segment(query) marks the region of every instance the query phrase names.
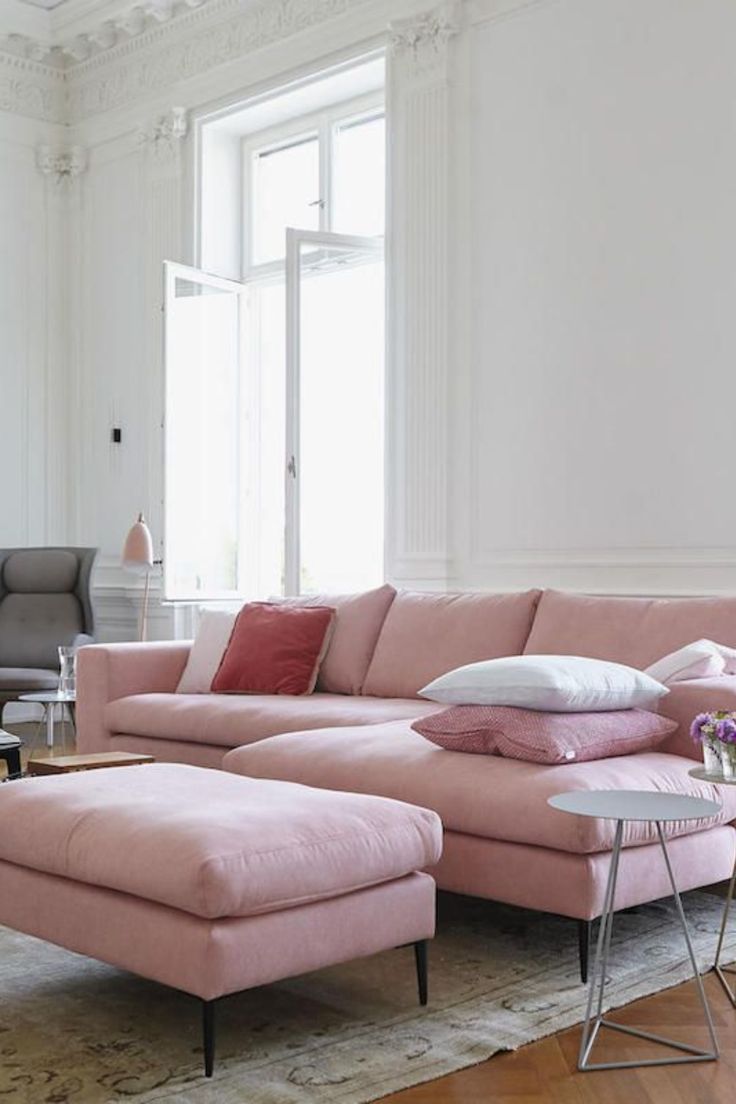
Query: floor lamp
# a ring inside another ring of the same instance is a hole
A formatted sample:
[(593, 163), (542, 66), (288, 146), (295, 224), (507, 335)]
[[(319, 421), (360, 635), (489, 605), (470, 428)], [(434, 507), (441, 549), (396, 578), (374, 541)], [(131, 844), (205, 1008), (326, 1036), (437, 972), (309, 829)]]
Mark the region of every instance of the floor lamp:
[(135, 574), (143, 575), (145, 579), (143, 599), (140, 622), (139, 641), (146, 641), (150, 575), (154, 565), (152, 536), (141, 512), (137, 520), (128, 532), (123, 549), (122, 560), (123, 568)]

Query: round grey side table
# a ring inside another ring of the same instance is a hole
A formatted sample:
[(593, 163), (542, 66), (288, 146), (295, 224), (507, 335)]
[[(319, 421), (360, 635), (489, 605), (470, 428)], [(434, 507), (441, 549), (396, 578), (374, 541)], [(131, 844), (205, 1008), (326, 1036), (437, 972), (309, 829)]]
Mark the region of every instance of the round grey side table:
[[(730, 910), (736, 885), (736, 858), (725, 903), (713, 968), (732, 1005), (736, 1008), (736, 995), (726, 977), (726, 973), (734, 973), (733, 967), (729, 970), (720, 965), (720, 958)], [(696, 779), (720, 785), (736, 785), (736, 779), (726, 779), (721, 775), (707, 772), (702, 766), (689, 770), (689, 775)]]
[[(662, 823), (714, 817), (722, 807), (713, 801), (692, 796), (645, 791), (602, 790), (563, 793), (549, 798), (548, 803), (555, 808), (575, 815), (616, 820), (616, 827), (597, 945), (595, 962), (590, 981), (577, 1068), (582, 1071), (616, 1069), (710, 1061), (718, 1058), (718, 1046), (713, 1022), (694, 953), (680, 896), (675, 881), (662, 828)], [(603, 1006), (615, 907), (615, 895), (624, 824), (629, 821), (655, 823), (657, 832), (713, 1048), (707, 1051), (667, 1038), (604, 1019)], [(590, 1063), (590, 1055), (601, 1027), (665, 1045), (686, 1053), (675, 1057), (630, 1061)], [(597, 989), (598, 993), (595, 1016), (593, 1010)]]
[(62, 720), (64, 706), (68, 708), (72, 721), (72, 725), (75, 729), (75, 705), (76, 699), (75, 694), (63, 693), (57, 690), (47, 690), (49, 691), (31, 692), (20, 695), (18, 699), (20, 702), (43, 704), (46, 728), (46, 743), (48, 747), (54, 747), (54, 709), (59, 703), (62, 707)]

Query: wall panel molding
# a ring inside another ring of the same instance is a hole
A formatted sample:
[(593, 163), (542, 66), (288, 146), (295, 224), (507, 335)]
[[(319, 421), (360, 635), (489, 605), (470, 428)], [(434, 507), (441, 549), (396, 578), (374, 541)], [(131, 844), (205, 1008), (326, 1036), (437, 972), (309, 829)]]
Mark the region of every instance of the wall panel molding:
[(450, 120), (451, 43), (460, 30), (460, 4), (448, 3), (395, 22), (391, 25), (387, 91), (390, 119), (390, 269), (388, 447), (388, 577), (440, 586), (448, 579), (451, 552), (448, 528), (448, 402), (450, 278), (449, 266)]

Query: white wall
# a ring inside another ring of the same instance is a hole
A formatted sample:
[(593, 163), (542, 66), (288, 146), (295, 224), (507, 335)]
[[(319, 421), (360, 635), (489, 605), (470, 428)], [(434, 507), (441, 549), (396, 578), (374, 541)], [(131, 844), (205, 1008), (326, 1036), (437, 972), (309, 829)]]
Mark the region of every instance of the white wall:
[(725, 0), (558, 0), (529, 7), (508, 18), (479, 23), (472, 31), (469, 79), (473, 118), (470, 287), (472, 302), (472, 376), (464, 426), (472, 445), (465, 463), (470, 495), (455, 494), (469, 511), (468, 540), (458, 551), (458, 578), (464, 583), (513, 584), (544, 581), (605, 589), (706, 587), (718, 582), (718, 563), (733, 557), (736, 523), (731, 507), (728, 412), (736, 401), (736, 265), (736, 146), (732, 140), (736, 80), (731, 47), (736, 38), (736, 6)]
[[(391, 320), (390, 575), (405, 585), (510, 588), (535, 584), (618, 592), (715, 592), (731, 590), (736, 541), (730, 505), (729, 412), (735, 392), (734, 271), (736, 146), (731, 139), (736, 77), (730, 54), (736, 23), (733, 0), (470, 0), (433, 6), (425, 0), (350, 0), (331, 11), (304, 0), (290, 28), (289, 4), (273, 0), (287, 15), (254, 32), (246, 20), (255, 0), (223, 31), (199, 12), (185, 18), (156, 47), (176, 81), (162, 84), (149, 47), (113, 49), (106, 69), (98, 57), (77, 67), (71, 77), (72, 128), (65, 140), (86, 147), (88, 168), (67, 187), (69, 310), (67, 397), (73, 430), (72, 497), (65, 507), (66, 539), (102, 546), (98, 585), (106, 637), (131, 635), (137, 591), (118, 569), (119, 549), (128, 524), (142, 507), (160, 535), (162, 493), (160, 271), (162, 259), (194, 260), (194, 179), (200, 116), (326, 63), (384, 43), (389, 50), (393, 217), (391, 253), (396, 310)], [(43, 265), (49, 182), (33, 168), (38, 126), (27, 119), (27, 133), (12, 145), (13, 173), (0, 175), (0, 202), (11, 212), (10, 249), (0, 251), (2, 301), (4, 426), (0, 456), (22, 474), (0, 516), (3, 540), (51, 539), (52, 479), (64, 467), (43, 458), (46, 423), (27, 417), (39, 389), (48, 414), (53, 375), (42, 326), (28, 323), (45, 312)], [(155, 630), (164, 636), (182, 629), (165, 608)], [(188, 110), (187, 135), (172, 131), (176, 105)], [(108, 441), (114, 423), (124, 429), (121, 447)]]

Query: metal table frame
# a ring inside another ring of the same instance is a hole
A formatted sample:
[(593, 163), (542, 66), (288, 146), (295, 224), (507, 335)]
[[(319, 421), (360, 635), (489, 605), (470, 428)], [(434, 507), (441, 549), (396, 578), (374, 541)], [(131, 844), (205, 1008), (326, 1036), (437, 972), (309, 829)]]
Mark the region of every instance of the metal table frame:
[[(715, 802), (690, 795), (676, 795), (644, 791), (602, 790), (598, 791), (579, 791), (556, 795), (548, 799), (550, 805), (567, 813), (613, 820), (616, 826), (599, 930), (595, 960), (589, 983), (586, 1009), (578, 1057), (578, 1070), (585, 1071), (625, 1069), (713, 1061), (719, 1058), (719, 1050), (714, 1025), (694, 951), (680, 895), (675, 880), (662, 826), (666, 822), (714, 816), (722, 807)], [(614, 918), (616, 889), (624, 826), (629, 820), (654, 824), (662, 853), (712, 1047), (707, 1050), (607, 1019), (603, 1011)], [(591, 1062), (591, 1054), (601, 1028), (659, 1044), (682, 1053), (675, 1056), (604, 1062)], [(736, 884), (736, 868), (731, 888)]]

